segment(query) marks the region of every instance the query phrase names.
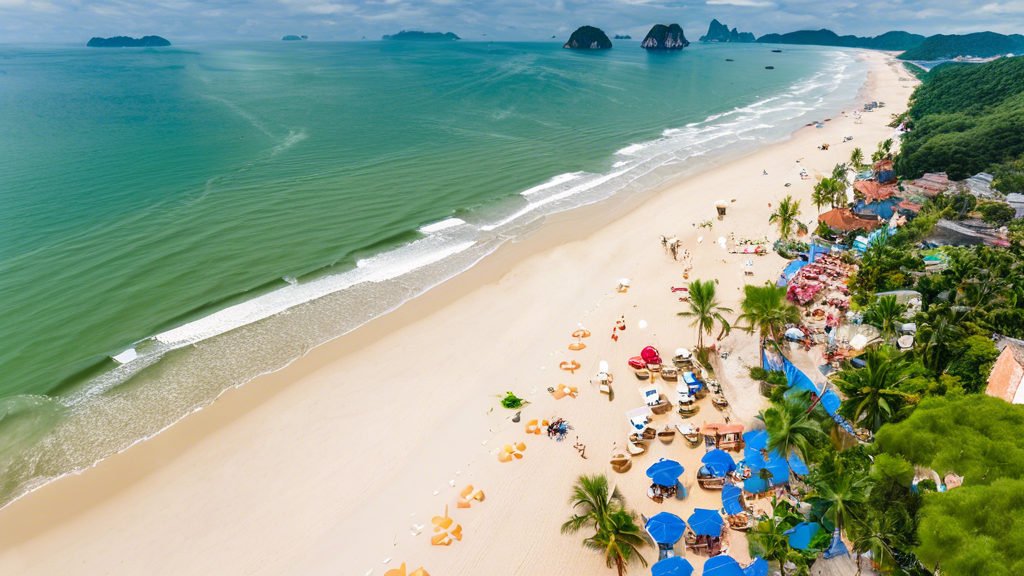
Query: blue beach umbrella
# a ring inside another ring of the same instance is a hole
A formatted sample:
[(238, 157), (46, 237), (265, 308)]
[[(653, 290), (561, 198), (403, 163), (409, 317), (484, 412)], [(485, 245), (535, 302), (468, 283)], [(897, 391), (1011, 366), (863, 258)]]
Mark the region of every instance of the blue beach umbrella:
[(820, 530), (819, 524), (815, 523), (803, 522), (791, 529), (784, 532), (784, 534), (789, 536), (789, 545), (793, 548), (803, 550), (808, 550), (811, 541)]
[(743, 576), (768, 576), (769, 566), (767, 561), (762, 558), (758, 557), (749, 565), (743, 569)]
[(693, 567), (685, 558), (676, 556), (659, 561), (651, 566), (652, 576), (690, 576), (693, 572)]
[(766, 449), (768, 437), (766, 431), (760, 430), (752, 430), (743, 434), (744, 441), (746, 447), (751, 448), (758, 451)]
[(699, 536), (720, 536), (723, 528), (724, 521), (718, 511), (714, 510), (697, 508), (694, 512), (688, 519), (688, 524), (695, 534)]
[(681, 518), (673, 514), (666, 512), (661, 512), (648, 520), (645, 525), (645, 529), (649, 532), (654, 541), (659, 544), (674, 544), (681, 538), (685, 530), (685, 524)]
[(743, 570), (737, 561), (730, 556), (726, 555), (720, 555), (710, 558), (704, 565), (703, 572), (703, 576), (744, 576)]
[(761, 469), (767, 469), (771, 474), (770, 486), (788, 483), (790, 470), (789, 465), (786, 459), (781, 457), (777, 452), (773, 452), (766, 460), (758, 454), (745, 459), (745, 463), (750, 469), (752, 473), (752, 477), (759, 477)]
[(734, 485), (727, 485), (723, 487), (721, 496), (725, 513), (730, 516), (742, 513), (744, 509), (740, 501), (742, 494), (741, 489)]
[(647, 469), (646, 474), (655, 484), (663, 486), (674, 486), (678, 482), (678, 478), (684, 471), (684, 467), (676, 461), (665, 459), (661, 459)]
[(701, 461), (712, 474), (717, 477), (722, 477), (736, 469), (736, 464), (731, 455), (724, 451), (719, 449), (715, 449), (706, 453)]
[(762, 479), (757, 476), (752, 476), (744, 480), (744, 490), (751, 493), (758, 494), (768, 492), (772, 487)]
[(803, 476), (809, 473), (809, 469), (806, 465), (794, 451), (788, 458), (788, 463), (792, 472), (800, 476)]

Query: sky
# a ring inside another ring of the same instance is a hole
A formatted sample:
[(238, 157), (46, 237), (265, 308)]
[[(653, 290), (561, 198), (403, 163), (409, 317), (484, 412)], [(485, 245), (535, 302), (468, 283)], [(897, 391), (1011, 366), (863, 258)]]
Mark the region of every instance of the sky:
[(654, 23), (680, 23), (691, 42), (705, 33), (713, 17), (743, 32), (761, 34), (828, 27), (840, 34), (873, 36), (895, 28), (925, 35), (940, 33), (964, 33), (988, 30), (1004, 33), (1024, 32), (1024, 0), (971, 1), (967, 0), (599, 0), (48, 0), (0, 0), (0, 43), (83, 43), (91, 37), (160, 35), (174, 42), (277, 40), (285, 34), (307, 34), (311, 40), (340, 40), (379, 39), (381, 35), (403, 30), (450, 31), (467, 40), (516, 40), (565, 39), (579, 25), (595, 25), (610, 35), (628, 34), (641, 39)]

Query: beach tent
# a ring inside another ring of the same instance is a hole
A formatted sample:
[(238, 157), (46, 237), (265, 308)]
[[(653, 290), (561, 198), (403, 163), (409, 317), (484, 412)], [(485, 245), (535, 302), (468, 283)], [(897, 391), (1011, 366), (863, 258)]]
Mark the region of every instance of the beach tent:
[(722, 554), (709, 559), (705, 562), (702, 575), (706, 576), (744, 576), (743, 569), (735, 559), (730, 556)]
[(649, 467), (646, 472), (647, 478), (651, 478), (653, 483), (662, 486), (674, 486), (678, 483), (678, 478), (684, 471), (684, 467), (676, 461), (662, 458), (657, 462)]
[(668, 512), (661, 512), (648, 520), (645, 524), (645, 528), (655, 542), (659, 544), (675, 544), (682, 536), (685, 530), (686, 526), (683, 520), (679, 517)]
[(699, 536), (707, 536), (720, 537), (724, 523), (723, 519), (717, 510), (705, 509), (697, 508), (689, 518), (687, 522), (694, 533)]
[(768, 576), (769, 568), (768, 562), (762, 558), (756, 557), (753, 562), (743, 569), (743, 576)]
[(690, 576), (694, 570), (689, 561), (682, 557), (677, 556), (664, 559), (657, 562), (651, 566), (652, 576)]
[(736, 469), (736, 465), (731, 455), (724, 451), (719, 449), (714, 449), (705, 454), (701, 461), (709, 472), (716, 477), (722, 477)]
[(807, 550), (810, 546), (811, 540), (817, 535), (821, 528), (818, 523), (804, 522), (782, 533), (789, 536), (789, 545), (793, 548), (801, 550)]
[(731, 516), (743, 513), (745, 509), (740, 501), (743, 493), (739, 487), (730, 484), (723, 487), (721, 496), (724, 509), (727, 515)]

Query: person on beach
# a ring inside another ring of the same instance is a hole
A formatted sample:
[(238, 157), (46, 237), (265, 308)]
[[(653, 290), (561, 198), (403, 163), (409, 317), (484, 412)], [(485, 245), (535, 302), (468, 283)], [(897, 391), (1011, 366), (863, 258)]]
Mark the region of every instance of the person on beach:
[(666, 254), (668, 251), (668, 240), (666, 236), (662, 235), (661, 235), (660, 239), (664, 250)]

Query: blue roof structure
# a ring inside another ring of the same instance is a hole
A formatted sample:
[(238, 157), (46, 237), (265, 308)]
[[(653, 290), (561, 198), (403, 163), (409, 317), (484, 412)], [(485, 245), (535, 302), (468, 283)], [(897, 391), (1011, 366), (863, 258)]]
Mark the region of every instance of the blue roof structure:
[(653, 576), (690, 576), (694, 570), (691, 564), (685, 558), (676, 556), (661, 560), (652, 565), (651, 570)]
[(661, 512), (648, 520), (645, 524), (645, 528), (657, 544), (675, 544), (682, 536), (687, 526), (681, 518), (668, 512)]

